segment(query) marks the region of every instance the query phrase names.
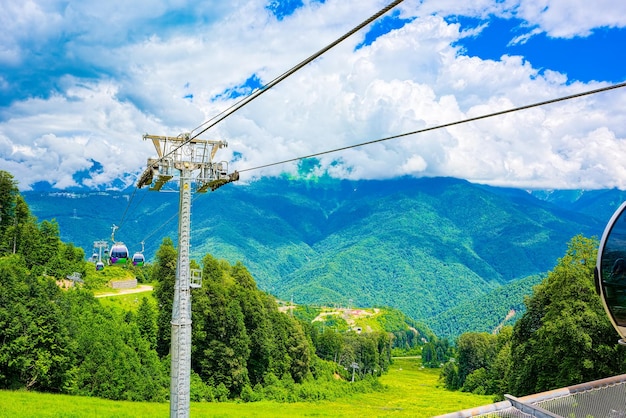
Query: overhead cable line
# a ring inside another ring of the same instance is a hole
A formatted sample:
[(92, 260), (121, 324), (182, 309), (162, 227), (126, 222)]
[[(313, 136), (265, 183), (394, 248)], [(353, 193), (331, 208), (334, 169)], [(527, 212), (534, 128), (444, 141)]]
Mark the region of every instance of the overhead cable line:
[[(178, 146), (174, 148), (167, 154), (158, 159), (159, 162), (174, 153), (179, 149), (193, 140), (232, 114), (284, 80), (316, 59), (355, 33), (371, 23), (404, 1), (402, 0), (395, 0), (384, 8), (379, 11), (333, 42), (315, 53), (268, 83), (237, 102), (228, 108), (192, 130), (189, 135), (189, 137)], [(131, 198), (122, 218), (123, 220), (133, 198)], [(197, 130), (202, 128), (203, 129), (194, 134)]]
[(239, 173), (243, 172), (256, 170), (269, 167), (297, 161), (337, 152), (394, 139), (441, 129), (476, 121), (528, 109), (542, 106), (581, 97), (626, 87), (626, 82), (616, 84), (563, 97), (548, 100), (514, 108), (465, 119), (457, 121), (400, 134), (365, 142), (316, 153), (258, 166), (251, 168), (237, 170)]
[[(226, 118), (278, 84), (322, 55), (352, 35), (400, 4), (404, 0), (395, 0), (387, 6), (330, 44), (323, 48), (282, 74), (225, 110), (192, 130), (188, 138), (170, 152), (159, 159), (165, 158), (193, 140)], [(201, 129), (198, 133), (193, 133), (199, 129)]]
[[(129, 198), (125, 209), (122, 215), (120, 220), (117, 225), (117, 229), (121, 229), (121, 228), (124, 224), (126, 220), (126, 217), (128, 213), (134, 199), (136, 195), (138, 188), (135, 186), (132, 193)], [(144, 198), (145, 198), (145, 194), (144, 194), (134, 207), (138, 208), (141, 204)]]
[[(361, 143), (316, 153), (250, 168), (240, 169), (239, 172), (251, 171), (306, 159), (350, 149), (403, 137), (436, 130), (458, 125), (484, 119), (528, 109), (564, 101), (626, 87), (626, 82), (624, 82), (604, 87), (558, 98), (535, 103), (523, 106), (470, 118), (418, 130)], [(142, 241), (146, 241), (178, 216), (178, 212), (147, 235)], [(194, 201), (200, 196), (196, 196)]]
[[(154, 229), (148, 234), (143, 238), (141, 242), (147, 242), (149, 238), (156, 234), (158, 231), (162, 229), (171, 222), (178, 217), (178, 208), (176, 212), (174, 215), (173, 215), (168, 219), (161, 223), (158, 227)], [(192, 199), (192, 202), (195, 202), (199, 197), (200, 199), (200, 195), (198, 195)]]
[(137, 190), (136, 186), (133, 191), (133, 192), (128, 200), (128, 203), (124, 212), (123, 213), (121, 218), (118, 224), (118, 228), (122, 226), (125, 220), (125, 218), (129, 210), (131, 204), (137, 191)]
[(172, 216), (168, 219), (160, 224), (160, 225), (147, 235), (144, 237), (142, 241), (145, 242), (157, 232), (164, 227), (173, 220), (178, 217), (178, 209), (177, 212)]
[(252, 93), (215, 117), (194, 129), (191, 133), (204, 126), (206, 126), (197, 133), (190, 136), (189, 142), (203, 133), (223, 120), (230, 115), (261, 95), (269, 90), (288, 77), (304, 67), (361, 29), (388, 12), (404, 0), (395, 0), (387, 6), (330, 44), (318, 51), (295, 66)]
[[(372, 144), (386, 141), (412, 135), (428, 132), (462, 124), (528, 109), (564, 101), (626, 87), (626, 82), (616, 84), (596, 89), (531, 104), (461, 120), (431, 127), (400, 134), (379, 139), (334, 149), (298, 157), (258, 166), (251, 168), (246, 168), (238, 170), (240, 172), (246, 172), (297, 161), (346, 150)], [(163, 223), (144, 238), (145, 241), (174, 219), (178, 215), (176, 214)]]

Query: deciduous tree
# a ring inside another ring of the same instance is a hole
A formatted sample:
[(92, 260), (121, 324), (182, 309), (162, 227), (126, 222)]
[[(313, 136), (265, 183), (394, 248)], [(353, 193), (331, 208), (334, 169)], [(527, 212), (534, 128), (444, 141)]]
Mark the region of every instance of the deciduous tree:
[(609, 322), (593, 283), (593, 274), (598, 244), (597, 240), (578, 235), (572, 239), (565, 254), (543, 282), (534, 289), (534, 293), (527, 301), (527, 311), (514, 327), (511, 348), (513, 366), (511, 370), (510, 389), (513, 394), (519, 396), (548, 390), (618, 374), (624, 372), (624, 349), (617, 344), (618, 336)]

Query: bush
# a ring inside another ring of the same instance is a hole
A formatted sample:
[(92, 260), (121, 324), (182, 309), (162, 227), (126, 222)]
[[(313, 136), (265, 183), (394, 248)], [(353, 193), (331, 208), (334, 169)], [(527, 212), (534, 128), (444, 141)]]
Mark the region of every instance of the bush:
[(211, 402), (215, 401), (215, 395), (212, 387), (204, 383), (198, 374), (192, 371), (190, 379), (190, 400), (196, 402)]
[(486, 393), (486, 387), (489, 386), (489, 377), (487, 372), (485, 368), (480, 368), (470, 373), (467, 377), (461, 390), (465, 392), (470, 392), (481, 395)]
[(215, 398), (220, 402), (224, 402), (228, 400), (229, 391), (225, 385), (223, 384), (225, 383), (220, 383), (215, 389)]
[(451, 390), (459, 390), (461, 385), (460, 382), (458, 367), (455, 362), (449, 361), (444, 364), (440, 377), (441, 380), (443, 380), (445, 388)]
[(338, 366), (336, 362), (321, 359), (316, 356), (314, 356), (311, 363), (311, 371), (314, 379), (321, 381), (331, 381), (335, 379), (335, 375), (337, 372)]
[(261, 400), (263, 396), (262, 393), (257, 393), (250, 385), (246, 384), (243, 388), (240, 396), (242, 401), (247, 402), (255, 402)]
[(417, 356), (421, 355), (422, 351), (422, 347), (420, 346), (413, 346), (415, 347), (407, 348), (401, 348), (395, 347), (391, 349), (391, 356), (394, 357), (402, 357)]

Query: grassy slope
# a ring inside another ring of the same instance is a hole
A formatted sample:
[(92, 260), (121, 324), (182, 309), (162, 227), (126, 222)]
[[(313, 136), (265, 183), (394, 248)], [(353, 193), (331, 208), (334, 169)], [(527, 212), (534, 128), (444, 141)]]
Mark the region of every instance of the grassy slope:
[[(129, 311), (136, 312), (136, 311), (144, 297), (148, 299), (153, 305), (157, 303), (155, 299), (152, 291), (147, 291), (143, 292), (113, 295), (104, 297), (100, 297), (100, 302), (105, 306), (114, 307)], [(95, 297), (98, 297), (97, 293)]]
[[(438, 386), (439, 370), (420, 369), (419, 360), (414, 358), (395, 359), (388, 374), (381, 378), (381, 382), (389, 387), (386, 391), (359, 395), (330, 402), (280, 404), (273, 402), (241, 403), (191, 403), (190, 416), (197, 417), (273, 417), (277, 416), (302, 417), (308, 416), (329, 417), (429, 417), (491, 403), (491, 397), (458, 392), (450, 392)], [(118, 418), (168, 416), (170, 404), (122, 402), (108, 401), (102, 399), (22, 392), (0, 391), (0, 417), (30, 418), (61, 417), (114, 417)]]

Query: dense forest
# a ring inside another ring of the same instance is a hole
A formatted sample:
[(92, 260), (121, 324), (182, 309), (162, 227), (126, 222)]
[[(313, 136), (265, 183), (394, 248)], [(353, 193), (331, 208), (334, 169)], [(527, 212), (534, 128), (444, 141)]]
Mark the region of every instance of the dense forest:
[[(502, 322), (511, 310), (523, 313), (523, 296), (530, 293), (532, 279), (550, 270), (566, 249), (568, 241), (577, 234), (592, 236), (600, 234), (621, 196), (616, 190), (597, 193), (562, 194), (557, 192), (541, 195), (522, 190), (491, 187), (453, 178), (403, 178), (351, 181), (316, 175), (303, 167), (298, 176), (265, 178), (245, 183), (234, 183), (213, 193), (195, 195), (192, 206), (193, 233), (190, 251), (193, 259), (201, 260), (207, 253), (235, 264), (240, 260), (253, 276), (259, 288), (285, 300), (293, 299), (296, 304), (325, 305), (335, 304), (359, 306), (390, 306), (436, 329), (436, 334), (453, 339), (464, 331), (491, 331)], [(163, 237), (169, 236), (176, 243), (178, 193), (156, 193), (141, 188), (121, 191), (26, 191), (23, 196), (38, 219), (57, 219), (63, 240), (89, 250), (94, 241), (109, 239), (112, 223), (121, 226), (114, 236), (136, 252), (144, 241), (146, 257), (152, 262)], [(456, 309), (463, 304), (470, 309)]]
[(513, 326), (508, 325), (501, 328), (499, 333), (465, 333), (459, 336), (453, 348), (446, 352), (441, 347), (448, 348), (448, 342), (430, 341), (423, 350), (423, 361), (425, 366), (442, 367), (441, 378), (447, 388), (483, 394), (493, 394), (498, 398), (507, 393), (517, 396), (532, 394), (616, 375), (626, 371), (626, 348), (618, 343), (618, 335), (609, 321), (595, 288), (593, 271), (597, 254), (598, 240), (578, 236), (572, 238), (565, 254), (543, 281), (534, 287), (532, 295), (525, 300), (526, 311)]
[[(192, 357), (191, 400), (222, 401), (233, 399), (250, 402), (265, 399), (283, 401), (330, 399), (356, 392), (382, 389), (376, 378), (389, 369), (393, 354), (419, 353), (424, 366), (441, 368), (441, 381), (446, 388), (502, 397), (506, 393), (520, 396), (623, 373), (626, 369), (626, 349), (617, 343), (618, 337), (605, 314), (593, 283), (593, 268), (598, 246), (597, 239), (577, 235), (569, 242), (565, 254), (549, 273), (512, 282), (509, 289), (496, 289), (486, 295), (496, 308), (501, 300), (514, 301), (517, 315), (499, 323), (495, 332), (466, 332), (453, 339), (439, 338), (422, 323), (406, 318), (400, 311), (388, 309), (367, 332), (356, 332), (340, 315), (317, 321), (321, 308), (302, 305), (281, 313), (276, 297), (258, 289), (255, 279), (242, 262), (231, 263), (208, 254), (192, 266), (202, 269), (203, 286), (192, 291)], [(83, 249), (61, 241), (59, 227), (55, 220), (38, 221), (31, 213), (10, 174), (0, 171), (0, 378), (0, 389), (23, 389), (131, 400), (166, 401), (169, 395), (169, 358), (171, 306), (176, 271), (177, 251), (170, 237), (162, 240), (152, 264), (144, 267), (109, 267), (99, 273), (86, 259)], [(93, 293), (107, 284), (113, 275), (129, 275), (156, 286), (152, 297), (144, 297), (136, 310), (125, 310), (103, 303)], [(85, 282), (69, 286), (61, 280), (74, 273), (80, 273)], [(533, 290), (521, 305), (516, 287)], [(473, 314), (466, 304), (468, 312), (456, 320), (467, 321)], [(442, 323), (451, 323), (450, 317), (442, 317)]]
[(463, 302), (440, 314), (428, 319), (429, 328), (438, 336), (444, 336), (449, 339), (454, 339), (469, 330), (473, 332), (493, 332), (506, 325), (510, 325), (516, 322), (526, 310), (524, 302), (526, 296), (531, 294), (533, 287), (543, 280), (544, 275), (533, 275), (501, 286), (474, 300)]
[[(94, 396), (112, 399), (166, 401), (169, 395), (169, 349), (172, 298), (176, 271), (177, 252), (169, 237), (163, 240), (153, 265), (136, 272), (140, 280), (155, 282), (155, 303), (144, 297), (136, 312), (110, 308), (94, 297), (93, 290), (103, 285), (116, 266), (97, 273), (93, 264), (87, 262), (83, 250), (61, 241), (55, 220), (38, 222), (31, 214), (10, 174), (0, 171), (0, 384), (0, 388), (33, 390)], [(242, 263), (230, 264), (207, 255), (202, 259), (203, 287), (193, 291), (193, 318), (191, 400), (223, 400), (236, 398), (248, 401), (267, 399), (285, 401), (333, 398), (357, 391), (370, 391), (379, 388), (376, 377), (385, 372), (391, 361), (393, 333), (382, 331), (361, 333), (320, 328), (280, 311), (274, 297), (258, 289), (253, 278)], [(84, 278), (84, 283), (72, 286), (60, 285), (62, 279), (76, 272)], [(415, 330), (413, 340), (397, 339), (403, 344), (416, 345), (421, 340)], [(391, 317), (399, 334), (406, 335)]]

